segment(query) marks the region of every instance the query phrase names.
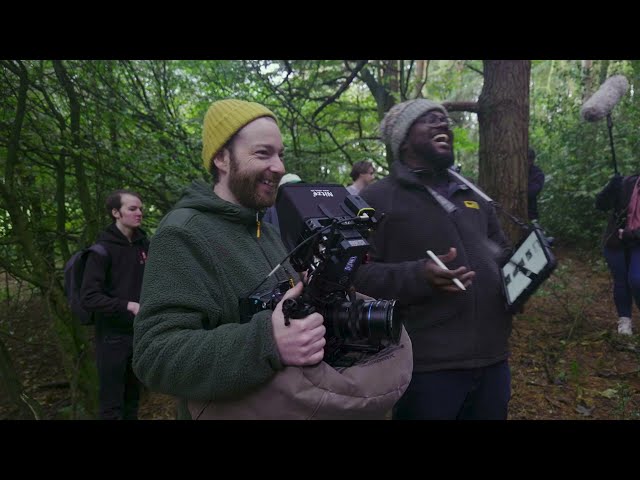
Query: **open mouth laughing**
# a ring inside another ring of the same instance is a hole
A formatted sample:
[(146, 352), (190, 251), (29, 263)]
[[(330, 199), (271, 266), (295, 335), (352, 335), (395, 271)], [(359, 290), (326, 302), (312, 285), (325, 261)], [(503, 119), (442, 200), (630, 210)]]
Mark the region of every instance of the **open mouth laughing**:
[(435, 135), (432, 139), (432, 141), (436, 144), (440, 146), (443, 145), (450, 146), (450, 139), (448, 135), (443, 133), (440, 133)]

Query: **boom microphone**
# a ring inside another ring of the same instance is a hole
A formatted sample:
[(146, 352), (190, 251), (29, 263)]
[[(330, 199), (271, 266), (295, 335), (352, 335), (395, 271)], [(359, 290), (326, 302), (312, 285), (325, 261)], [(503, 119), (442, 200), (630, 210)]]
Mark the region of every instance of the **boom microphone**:
[(581, 110), (581, 114), (584, 120), (591, 122), (599, 121), (609, 115), (615, 106), (626, 92), (629, 86), (626, 77), (622, 75), (614, 75), (607, 79), (601, 86), (584, 104)]

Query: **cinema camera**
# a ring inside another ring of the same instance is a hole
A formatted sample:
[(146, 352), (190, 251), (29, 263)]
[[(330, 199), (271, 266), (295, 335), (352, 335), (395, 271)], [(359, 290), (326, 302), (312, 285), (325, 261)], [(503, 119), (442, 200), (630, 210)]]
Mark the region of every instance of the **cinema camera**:
[[(390, 344), (397, 344), (402, 330), (403, 309), (396, 305), (396, 300), (365, 300), (357, 298), (352, 283), (356, 271), (365, 259), (370, 246), (366, 238), (378, 223), (374, 216), (375, 210), (357, 195), (351, 195), (342, 185), (297, 183), (283, 185), (280, 189), (276, 203), (282, 239), (289, 252), (290, 262), (298, 272), (307, 272), (307, 279), (302, 296), (296, 299), (287, 299), (282, 306), (286, 324), (292, 319), (303, 318), (314, 312), (323, 314), (326, 333), (325, 362), (344, 351), (377, 351)], [(291, 285), (286, 281), (278, 284), (275, 288), (252, 295), (239, 301), (242, 321), (248, 322), (255, 313), (265, 309), (274, 309)]]

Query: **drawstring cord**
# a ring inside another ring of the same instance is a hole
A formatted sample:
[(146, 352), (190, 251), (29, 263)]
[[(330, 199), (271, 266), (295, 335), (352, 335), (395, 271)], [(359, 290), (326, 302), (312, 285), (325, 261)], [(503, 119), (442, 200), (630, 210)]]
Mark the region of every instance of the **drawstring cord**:
[(256, 238), (260, 238), (261, 232), (261, 224), (259, 218), (259, 214), (260, 213), (256, 212)]

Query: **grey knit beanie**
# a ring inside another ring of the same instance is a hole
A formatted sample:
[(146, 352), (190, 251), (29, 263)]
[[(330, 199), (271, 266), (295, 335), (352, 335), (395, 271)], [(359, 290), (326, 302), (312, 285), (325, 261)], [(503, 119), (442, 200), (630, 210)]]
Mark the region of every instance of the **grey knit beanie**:
[(448, 114), (444, 106), (437, 102), (425, 99), (413, 99), (395, 105), (387, 112), (380, 125), (381, 138), (383, 142), (391, 148), (394, 160), (399, 160), (399, 150), (400, 146), (406, 137), (411, 126), (418, 117), (431, 110), (439, 110), (446, 115)]

